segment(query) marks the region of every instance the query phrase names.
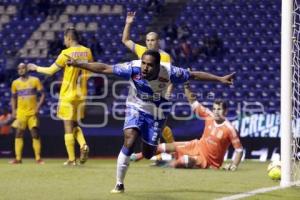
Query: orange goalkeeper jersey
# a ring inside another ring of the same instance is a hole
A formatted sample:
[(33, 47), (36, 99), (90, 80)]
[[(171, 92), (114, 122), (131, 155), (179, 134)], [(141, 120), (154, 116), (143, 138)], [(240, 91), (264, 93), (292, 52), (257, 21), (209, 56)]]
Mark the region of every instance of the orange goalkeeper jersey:
[(208, 165), (214, 168), (218, 168), (222, 165), (225, 154), (231, 143), (235, 149), (239, 149), (243, 147), (242, 146), (239, 138), (234, 127), (232, 125), (227, 119), (221, 124), (217, 124), (213, 117), (213, 113), (208, 109), (202, 105), (198, 102), (194, 102), (192, 106), (194, 111), (199, 117), (204, 118), (205, 122), (205, 126), (203, 134), (200, 139), (198, 147), (200, 152), (201, 151), (206, 160)]

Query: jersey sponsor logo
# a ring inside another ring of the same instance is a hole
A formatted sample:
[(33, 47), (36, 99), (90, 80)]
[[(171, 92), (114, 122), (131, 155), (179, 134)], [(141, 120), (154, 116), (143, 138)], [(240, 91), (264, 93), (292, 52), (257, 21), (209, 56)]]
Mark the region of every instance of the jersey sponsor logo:
[(26, 96), (35, 95), (36, 93), (36, 89), (31, 88), (29, 89), (18, 90), (17, 93), (18, 96)]
[(158, 87), (161, 88), (165, 88), (166, 86), (166, 84), (162, 83), (160, 83)]
[(208, 144), (215, 145), (216, 147), (217, 144), (213, 139), (212, 137), (208, 137), (206, 138), (205, 139), (206, 143)]
[(88, 56), (88, 52), (72, 52), (71, 55), (71, 57), (87, 57)]
[(161, 82), (169, 82), (169, 80), (165, 78), (161, 77), (160, 77), (157, 79)]
[(120, 63), (116, 65), (120, 68), (123, 68), (127, 70), (131, 67), (131, 63), (129, 62), (125, 62), (127, 63)]

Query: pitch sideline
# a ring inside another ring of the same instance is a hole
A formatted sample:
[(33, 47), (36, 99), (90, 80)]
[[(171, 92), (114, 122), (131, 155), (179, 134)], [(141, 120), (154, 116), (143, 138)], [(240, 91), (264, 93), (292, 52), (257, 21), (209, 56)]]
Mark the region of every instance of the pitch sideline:
[(230, 196), (219, 198), (215, 200), (235, 200), (244, 198), (256, 195), (257, 194), (265, 193), (268, 192), (276, 190), (283, 189), (293, 186), (298, 185), (300, 185), (300, 181), (295, 181), (297, 182), (292, 182), (291, 185), (283, 187), (279, 186), (269, 187), (262, 188), (255, 190), (238, 194)]

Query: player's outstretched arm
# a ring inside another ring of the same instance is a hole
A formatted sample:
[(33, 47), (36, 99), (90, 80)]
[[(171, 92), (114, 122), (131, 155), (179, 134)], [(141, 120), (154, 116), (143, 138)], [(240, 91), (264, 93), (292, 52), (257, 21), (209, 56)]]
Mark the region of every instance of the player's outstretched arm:
[(239, 150), (235, 150), (235, 157), (233, 161), (233, 164), (237, 166), (238, 166), (241, 161), (243, 154), (243, 150), (241, 149), (237, 149)]
[(130, 29), (135, 17), (135, 12), (128, 12), (127, 15), (125, 25), (122, 36), (122, 43), (128, 48), (133, 51), (134, 44), (135, 44), (130, 38)]
[(55, 63), (53, 64), (49, 67), (42, 67), (32, 63), (28, 63), (30, 64), (27, 64), (27, 69), (30, 71), (36, 71), (36, 72), (51, 76), (52, 75), (61, 69), (61, 68), (56, 65)]
[(104, 74), (113, 74), (113, 67), (110, 65), (103, 63), (96, 62), (94, 63), (84, 63), (70, 64), (68, 65), (73, 65), (71, 66), (76, 67), (84, 69), (95, 73)]
[(207, 81), (213, 81), (220, 82), (226, 84), (233, 84), (233, 81), (235, 72), (232, 73), (224, 76), (218, 76), (210, 73), (197, 71), (190, 71), (190, 75), (191, 75), (190, 79), (196, 80)]
[(113, 74), (113, 67), (110, 65), (103, 63), (96, 62), (92, 63), (80, 63), (76, 61), (76, 60), (69, 56), (65, 54), (63, 54), (67, 57), (68, 57), (67, 65), (70, 66), (79, 68), (87, 70), (95, 73), (106, 74)]
[(167, 97), (171, 98), (173, 90), (174, 90), (174, 85), (172, 84), (170, 84), (167, 89), (166, 94)]
[(196, 96), (190, 89), (190, 85), (188, 81), (184, 83), (184, 88), (185, 96), (187, 97), (188, 101), (191, 105), (196, 101)]

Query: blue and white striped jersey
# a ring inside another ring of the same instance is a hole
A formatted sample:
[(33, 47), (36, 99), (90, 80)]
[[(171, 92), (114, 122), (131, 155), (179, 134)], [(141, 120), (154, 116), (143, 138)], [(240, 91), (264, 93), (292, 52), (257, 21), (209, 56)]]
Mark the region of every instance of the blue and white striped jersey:
[(189, 71), (178, 67), (173, 66), (169, 63), (161, 63), (160, 67), (160, 71), (157, 79), (150, 81), (142, 78), (141, 71), (141, 60), (134, 60), (134, 61), (113, 65), (113, 73), (118, 76), (129, 80), (131, 86), (129, 92), (126, 103), (126, 105), (130, 107), (134, 107), (137, 109), (150, 114), (161, 119), (166, 117), (165, 114), (169, 109), (171, 105), (169, 101), (169, 97), (167, 91), (168, 86), (172, 83), (176, 84), (185, 82), (189, 79), (190, 75)]

